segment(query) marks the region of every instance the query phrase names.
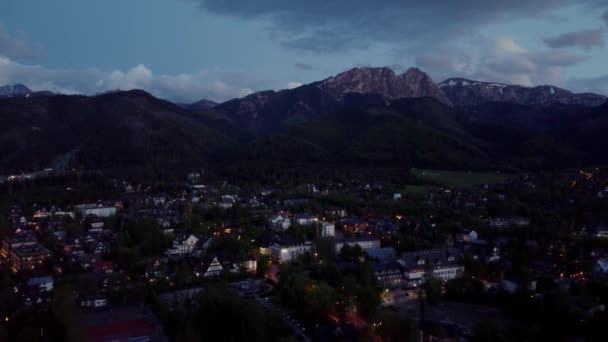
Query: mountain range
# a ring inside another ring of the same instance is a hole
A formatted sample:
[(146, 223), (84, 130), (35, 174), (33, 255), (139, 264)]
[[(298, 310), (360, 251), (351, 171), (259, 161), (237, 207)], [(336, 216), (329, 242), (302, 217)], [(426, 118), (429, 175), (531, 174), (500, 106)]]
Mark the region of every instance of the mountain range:
[(604, 163), (608, 160), (604, 152), (608, 142), (604, 133), (608, 127), (608, 103), (606, 97), (595, 94), (578, 94), (553, 86), (526, 87), (453, 78), (436, 84), (421, 70), (412, 67), (399, 76), (388, 68), (355, 68), (332, 77), (288, 90), (258, 92), (222, 103), (203, 100), (185, 106), (158, 99), (141, 90), (111, 92), (95, 96), (56, 95), (49, 92), (34, 92), (21, 85), (0, 88), (0, 174), (15, 173), (49, 167), (57, 169), (94, 169), (133, 174), (182, 173), (197, 167), (220, 170), (244, 170), (261, 165), (271, 168), (275, 165), (330, 165), (451, 168), (456, 169), (544, 169)]
[(29, 88), (22, 84), (15, 84), (13, 85), (0, 86), (0, 99), (7, 98), (31, 97), (46, 96), (51, 96), (56, 94), (49, 91), (33, 91), (29, 89)]

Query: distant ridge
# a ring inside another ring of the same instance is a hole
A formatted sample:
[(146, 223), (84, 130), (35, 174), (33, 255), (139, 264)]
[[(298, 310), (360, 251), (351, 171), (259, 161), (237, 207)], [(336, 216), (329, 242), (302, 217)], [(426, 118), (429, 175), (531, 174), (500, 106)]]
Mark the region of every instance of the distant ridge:
[(506, 102), (518, 104), (537, 106), (546, 106), (559, 104), (566, 105), (578, 105), (588, 107), (592, 107), (599, 106), (607, 100), (605, 96), (589, 93), (576, 93), (551, 85), (543, 85), (531, 87), (491, 82), (484, 82), (461, 78), (449, 78), (438, 85), (454, 105), (460, 107), (467, 107), (479, 105), (488, 102)]

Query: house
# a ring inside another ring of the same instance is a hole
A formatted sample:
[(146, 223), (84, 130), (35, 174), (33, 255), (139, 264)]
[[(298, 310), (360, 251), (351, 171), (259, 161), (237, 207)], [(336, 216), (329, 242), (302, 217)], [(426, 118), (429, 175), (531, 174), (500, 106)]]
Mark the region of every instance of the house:
[(352, 218), (348, 219), (345, 219), (340, 221), (340, 225), (343, 230), (348, 232), (357, 233), (365, 231), (369, 228), (369, 222), (362, 220), (358, 218)]
[(345, 245), (349, 245), (349, 246), (353, 247), (358, 245), (362, 250), (367, 250), (373, 248), (380, 248), (381, 244), (379, 239), (374, 237), (351, 237), (347, 238), (341, 238), (336, 240), (335, 246), (336, 252), (340, 252)]
[(477, 239), (467, 243), (463, 247), (463, 249), (471, 254), (474, 260), (482, 260), (487, 263), (490, 263), (500, 261), (500, 248), (496, 245), (492, 245), (488, 244), (486, 240), (481, 240)]
[(196, 254), (197, 245), (199, 241), (199, 239), (193, 235), (188, 235), (180, 234), (174, 239), (172, 247), (168, 249), (165, 253), (170, 257), (179, 257), (188, 256)]
[(84, 254), (76, 257), (77, 262), (78, 262), (82, 269), (87, 270), (94, 270), (97, 266), (98, 263), (102, 261), (102, 258), (100, 254)]
[(95, 221), (90, 223), (88, 231), (91, 233), (101, 233), (103, 230), (104, 226), (104, 222), (102, 221)]
[(432, 272), (433, 277), (445, 281), (456, 278), (464, 272), (464, 265), (460, 251), (453, 248), (438, 248), (431, 249), (405, 253), (403, 253), (397, 262), (404, 268), (404, 277), (406, 286), (411, 287), (415, 287), (421, 284), (425, 281), (427, 271)]
[(276, 242), (270, 245), (270, 255), (272, 259), (280, 263), (286, 263), (290, 262), (294, 260), (298, 257), (312, 250), (312, 244), (309, 240), (301, 243), (291, 242)]
[(215, 277), (220, 275), (224, 268), (217, 257), (211, 257), (201, 263), (197, 264), (194, 268), (194, 272), (197, 277), (202, 277), (206, 278), (211, 277)]
[(479, 236), (478, 237), (478, 233), (474, 230), (468, 230), (466, 231), (460, 235), (460, 240), (464, 242), (468, 242), (477, 241)]
[(241, 262), (236, 261), (225, 258), (223, 259), (224, 261), (222, 264), (225, 269), (232, 273), (238, 273), (242, 272), (251, 273), (255, 273), (257, 270), (257, 260), (252, 256), (247, 259)]
[(166, 269), (166, 265), (159, 259), (157, 259), (152, 262), (149, 262), (146, 267), (145, 277), (148, 278), (153, 279), (159, 277), (163, 275)]
[(34, 305), (48, 305), (52, 300), (52, 295), (51, 291), (46, 291), (46, 289), (35, 285), (31, 286), (26, 284), (22, 286), (15, 287), (15, 295), (17, 304), (21, 307), (30, 307)]
[(320, 224), (321, 236), (324, 237), (334, 237), (335, 235), (335, 224), (330, 222), (324, 221), (320, 221), (319, 224)]
[(311, 214), (301, 214), (296, 216), (296, 223), (303, 226), (310, 226), (315, 224), (318, 220), (316, 216)]
[(218, 206), (223, 209), (227, 209), (232, 208), (235, 203), (237, 202), (238, 198), (237, 196), (227, 194), (229, 195), (225, 195), (221, 196), (221, 200), (219, 201)]
[(107, 307), (108, 303), (107, 297), (105, 295), (101, 294), (96, 294), (98, 295), (85, 296), (81, 298), (80, 299), (80, 307), (84, 309), (102, 309)]
[(95, 272), (102, 274), (112, 274), (114, 269), (112, 261), (104, 261), (100, 258), (99, 260), (95, 260), (97, 261), (95, 265)]
[(328, 215), (336, 217), (343, 218), (347, 216), (347, 212), (345, 209), (337, 208), (331, 208), (327, 210), (326, 209), (325, 214)]
[(377, 284), (386, 289), (391, 289), (401, 287), (405, 284), (405, 281), (402, 268), (400, 264), (396, 262), (392, 263), (387, 263), (375, 262), (372, 266), (376, 280)]
[(290, 215), (288, 211), (281, 211), (275, 215), (272, 215), (269, 220), (270, 224), (276, 229), (284, 231), (288, 229), (291, 225)]

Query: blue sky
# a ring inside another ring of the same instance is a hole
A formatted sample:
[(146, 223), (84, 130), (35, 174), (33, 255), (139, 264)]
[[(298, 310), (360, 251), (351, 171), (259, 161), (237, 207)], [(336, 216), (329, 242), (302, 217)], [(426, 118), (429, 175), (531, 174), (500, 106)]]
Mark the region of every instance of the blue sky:
[(506, 2), (479, 0), (444, 1), (440, 0), (413, 1), (407, 0), (309, 0), (305, 2), (270, 0), (107, 0), (103, 1), (69, 0), (5, 0), (0, 3), (0, 84), (23, 83), (36, 90), (47, 89), (60, 92), (92, 94), (112, 89), (142, 88), (158, 96), (183, 103), (205, 98), (221, 101), (260, 90), (288, 88), (327, 77), (355, 66), (389, 66), (400, 72), (411, 66), (418, 66), (438, 81), (448, 77), (463, 77), (525, 85), (552, 84), (578, 91), (594, 91), (608, 95), (608, 46), (604, 43), (608, 32), (608, 0), (513, 0)]

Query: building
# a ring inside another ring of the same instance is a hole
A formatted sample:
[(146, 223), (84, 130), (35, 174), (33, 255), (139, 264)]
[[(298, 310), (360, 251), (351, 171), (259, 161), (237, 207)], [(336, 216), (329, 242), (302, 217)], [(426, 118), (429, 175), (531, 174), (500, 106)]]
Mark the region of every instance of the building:
[(179, 235), (174, 239), (172, 247), (165, 252), (167, 256), (174, 257), (181, 257), (196, 254), (197, 246), (199, 239), (192, 235), (186, 236), (188, 235)]
[(343, 218), (347, 216), (347, 212), (345, 209), (337, 208), (331, 208), (325, 211), (326, 215), (334, 216), (336, 217)]
[(526, 218), (516, 217), (514, 218), (498, 218), (490, 219), (488, 222), (490, 226), (490, 227), (499, 229), (511, 227), (511, 226), (520, 227), (528, 226), (530, 224), (530, 220)]
[(479, 237), (477, 232), (474, 230), (470, 230), (463, 232), (460, 236), (460, 240), (463, 242), (470, 242), (477, 241)]
[(370, 248), (366, 250), (368, 257), (372, 260), (378, 261), (382, 263), (391, 263), (396, 261), (397, 256), (397, 252), (394, 248), (390, 247), (386, 247), (384, 248)]
[(42, 265), (44, 261), (51, 257), (51, 254), (49, 250), (37, 243), (33, 245), (22, 245), (12, 248), (9, 254), (9, 258), (12, 270), (15, 272), (30, 270), (34, 270)]
[(324, 221), (320, 221), (319, 223), (322, 237), (334, 237), (335, 235), (335, 224), (330, 222)]
[(356, 233), (363, 232), (368, 230), (370, 226), (369, 222), (366, 221), (358, 218), (351, 218), (349, 219), (344, 219), (340, 221), (340, 225), (342, 229), (342, 230), (347, 231), (352, 233)]
[(405, 281), (402, 268), (400, 264), (395, 262), (393, 263), (385, 263), (377, 262), (373, 264), (373, 269), (377, 284), (386, 289), (391, 289), (398, 288), (404, 286)]
[(82, 217), (86, 217), (90, 215), (99, 217), (101, 218), (105, 218), (113, 216), (118, 212), (116, 206), (105, 205), (101, 204), (81, 204), (75, 206), (75, 211), (79, 213)]
[(284, 231), (288, 229), (291, 225), (290, 215), (288, 211), (281, 211), (275, 215), (272, 215), (269, 220), (270, 224), (276, 229)]
[(301, 243), (283, 243), (277, 242), (273, 243), (270, 247), (270, 253), (271, 259), (280, 263), (287, 263), (292, 261), (298, 257), (312, 250), (312, 243), (308, 241)]
[(27, 285), (30, 287), (34, 287), (38, 289), (42, 292), (50, 292), (53, 290), (54, 286), (54, 282), (52, 276), (47, 276), (43, 277), (39, 277), (31, 278), (27, 281)]
[(200, 266), (195, 268), (195, 275), (198, 277), (202, 276), (206, 278), (219, 276), (223, 270), (223, 267), (216, 256), (212, 258), (210, 258), (205, 262), (203, 262)]
[(50, 251), (38, 243), (33, 235), (25, 233), (19, 234), (7, 237), (2, 242), (2, 247), (0, 250), (0, 255), (8, 261), (12, 271), (16, 273), (20, 271), (33, 270), (42, 265), (45, 260), (51, 257)]
[(595, 234), (594, 232), (595, 237), (599, 238), (604, 239), (608, 238), (608, 228), (607, 228), (604, 226), (598, 226), (595, 230)]
[(301, 214), (296, 217), (296, 223), (303, 226), (310, 226), (315, 224), (318, 220), (316, 216), (311, 214)]
[(2, 244), (0, 250), (0, 254), (3, 258), (8, 259), (12, 248), (24, 245), (36, 245), (37, 241), (33, 234), (25, 232), (21, 233), (12, 235), (6, 237), (2, 240)]
[(600, 258), (602, 259), (598, 259), (594, 265), (594, 270), (596, 273), (603, 274), (607, 274), (608, 272), (608, 258)]
[(84, 309), (99, 309), (106, 308), (108, 304), (107, 298), (105, 295), (99, 294), (98, 295), (86, 296), (80, 298), (80, 307)]
[(445, 281), (456, 278), (464, 272), (464, 266), (461, 254), (459, 251), (453, 248), (438, 248), (405, 253), (398, 259), (398, 263), (403, 267), (404, 273), (405, 285), (409, 287), (416, 287), (424, 282), (428, 271), (432, 272), (433, 277)]
[(335, 247), (337, 252), (339, 253), (345, 245), (350, 245), (348, 246), (354, 247), (358, 245), (362, 250), (366, 250), (374, 248), (380, 248), (381, 246), (380, 240), (374, 237), (362, 237), (358, 238), (345, 238), (337, 239)]

